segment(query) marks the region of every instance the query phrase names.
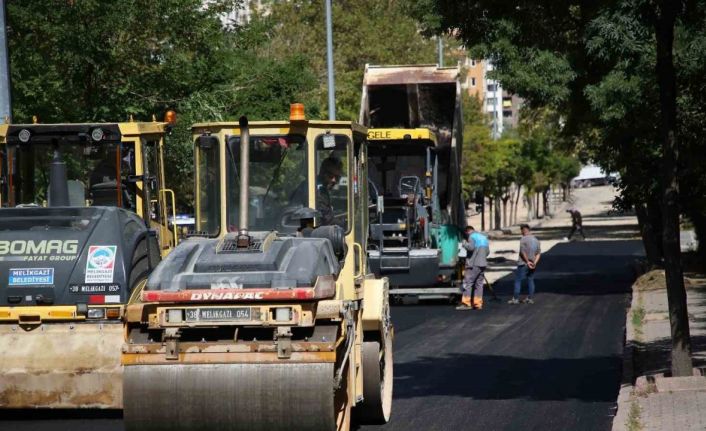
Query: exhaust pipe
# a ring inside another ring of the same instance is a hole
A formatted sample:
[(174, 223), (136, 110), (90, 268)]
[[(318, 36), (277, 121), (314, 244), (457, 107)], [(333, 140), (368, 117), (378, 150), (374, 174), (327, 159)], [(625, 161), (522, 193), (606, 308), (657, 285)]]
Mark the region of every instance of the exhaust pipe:
[(62, 161), (59, 149), (55, 147), (50, 168), (49, 199), (48, 205), (52, 207), (69, 206), (69, 194), (68, 189), (66, 164)]
[[(240, 237), (248, 237), (249, 219), (249, 144), (250, 136), (247, 117), (242, 115), (239, 120), (240, 132), (240, 194), (239, 223), (240, 227), (239, 234)], [(240, 238), (238, 242), (240, 244)]]

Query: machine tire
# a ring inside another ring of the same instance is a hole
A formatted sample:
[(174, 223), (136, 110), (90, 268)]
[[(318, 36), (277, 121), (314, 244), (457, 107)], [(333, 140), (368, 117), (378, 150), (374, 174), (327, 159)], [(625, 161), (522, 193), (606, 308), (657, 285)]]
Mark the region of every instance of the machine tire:
[[(147, 241), (151, 241), (154, 239), (150, 238), (140, 240), (134, 250), (129, 276), (129, 292), (131, 293), (139, 284), (147, 278), (159, 259), (160, 258), (155, 259), (154, 256), (156, 250), (158, 256), (158, 245), (155, 240), (148, 249), (147, 245)], [(152, 251), (153, 257), (149, 256)]]
[(386, 424), (390, 418), (392, 404), (393, 376), (393, 358), (391, 337), (388, 333), (385, 337), (383, 350), (380, 341), (364, 341), (362, 348), (363, 378), (363, 389), (364, 401), (356, 407), (356, 415), (361, 424)]

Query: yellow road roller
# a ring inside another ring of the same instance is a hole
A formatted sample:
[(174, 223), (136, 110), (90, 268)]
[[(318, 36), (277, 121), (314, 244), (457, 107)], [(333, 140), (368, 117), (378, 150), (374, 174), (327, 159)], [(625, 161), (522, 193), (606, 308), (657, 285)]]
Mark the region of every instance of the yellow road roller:
[(390, 417), (392, 398), (392, 338), (387, 279), (374, 279), (366, 260), (369, 210), (377, 203), (371, 202), (367, 187), (366, 128), (347, 121), (307, 121), (302, 106), (294, 103), (289, 121), (227, 122), (197, 124), (192, 127), (195, 150), (195, 231), (158, 265), (139, 294), (127, 305), (125, 339), (122, 355), (124, 370), (124, 417), (126, 430), (348, 430), (354, 414), (358, 423), (385, 423)]
[(167, 122), (127, 122), (123, 123), (59, 124), (0, 124), (0, 320), (0, 408), (122, 408), (122, 372), (120, 356), (123, 339), (122, 313), (131, 293), (146, 282), (148, 274), (176, 243), (176, 233), (167, 226), (168, 208), (174, 209), (173, 193), (164, 187), (162, 151)]

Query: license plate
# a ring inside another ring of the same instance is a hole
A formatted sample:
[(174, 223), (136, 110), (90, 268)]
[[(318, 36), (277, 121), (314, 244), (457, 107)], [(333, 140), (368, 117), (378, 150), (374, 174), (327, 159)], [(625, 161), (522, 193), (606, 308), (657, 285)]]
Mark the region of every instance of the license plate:
[(187, 321), (193, 322), (196, 321), (221, 321), (244, 320), (251, 320), (251, 307), (236, 307), (234, 308), (204, 308), (186, 309), (185, 316)]

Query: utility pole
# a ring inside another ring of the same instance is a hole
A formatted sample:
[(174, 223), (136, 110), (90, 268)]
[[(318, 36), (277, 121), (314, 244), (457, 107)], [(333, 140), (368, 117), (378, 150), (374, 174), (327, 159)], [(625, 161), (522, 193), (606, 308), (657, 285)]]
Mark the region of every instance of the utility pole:
[(12, 111), (11, 110), (11, 93), (8, 46), (7, 42), (6, 21), (6, 9), (5, 0), (0, 0), (0, 121), (4, 121), (5, 118), (11, 120)]
[(493, 96), (494, 103), (493, 106), (493, 111), (494, 115), (493, 120), (493, 140), (497, 140), (499, 138), (498, 133), (499, 135), (498, 118), (498, 86), (497, 81), (494, 81), (493, 88), (494, 89)]
[(482, 193), (481, 200), (481, 231), (484, 232), (485, 230), (485, 190), (483, 189), (481, 193)]
[(438, 63), (439, 67), (443, 67), (444, 66), (443, 53), (443, 42), (442, 35), (437, 36), (437, 42), (438, 48), (437, 46), (438, 54)]
[(329, 120), (335, 120), (336, 116), (335, 99), (335, 84), (333, 60), (332, 21), (332, 0), (325, 0), (326, 16), (327, 51), (328, 84), (328, 112)]
[[(498, 83), (495, 79), (492, 84), (493, 92), (493, 136), (494, 141), (499, 139), (498, 109)], [(500, 201), (499, 190), (494, 199), (493, 205), (495, 206), (495, 219), (493, 224), (495, 228), (502, 228), (502, 225), (500, 209)]]

